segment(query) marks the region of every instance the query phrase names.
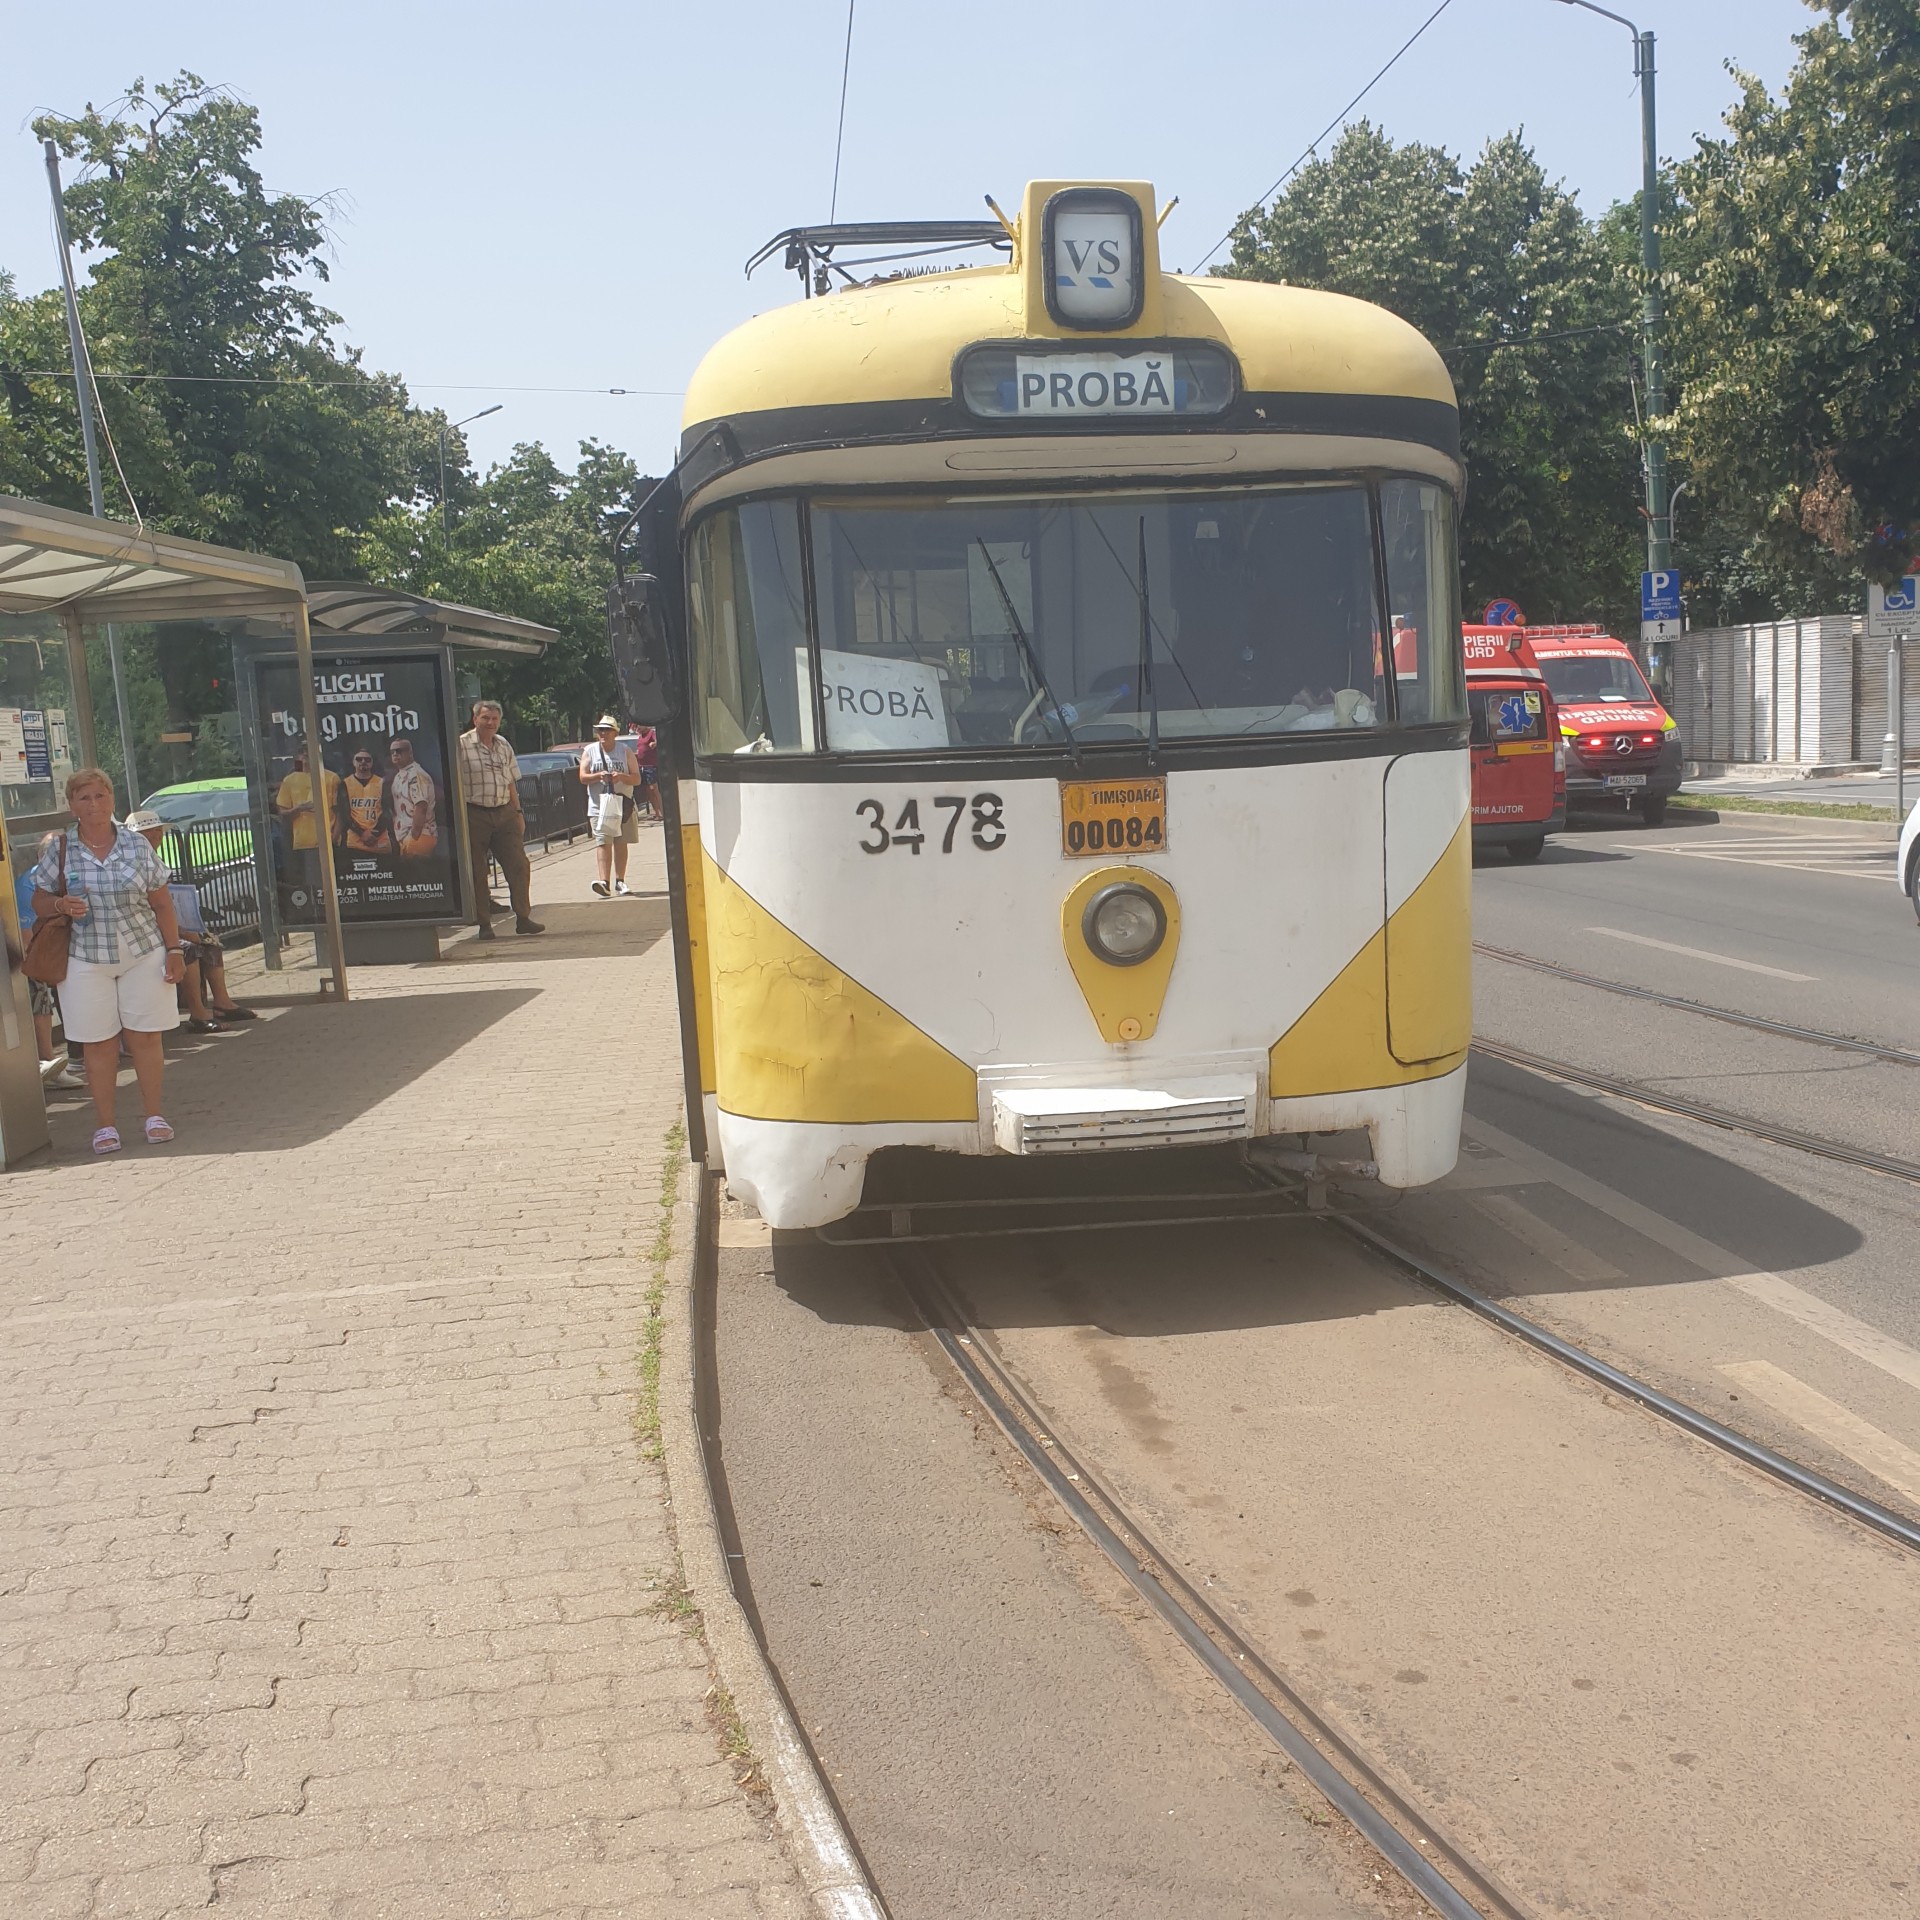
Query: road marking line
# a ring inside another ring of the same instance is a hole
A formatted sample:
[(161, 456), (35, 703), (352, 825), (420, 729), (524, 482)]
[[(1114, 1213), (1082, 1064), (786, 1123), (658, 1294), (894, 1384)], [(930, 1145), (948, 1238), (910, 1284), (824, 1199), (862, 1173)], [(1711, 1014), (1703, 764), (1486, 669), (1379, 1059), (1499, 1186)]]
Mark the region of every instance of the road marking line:
[(1607, 927), (1589, 927), (1585, 931), (1638, 945), (1737, 969), (1799, 983), (1813, 983), (1816, 977), (1747, 961), (1716, 953)]
[(1755, 1272), (1726, 1276), (1727, 1283), (1826, 1338), (1834, 1344), (1920, 1390), (1920, 1353), (1892, 1336), (1858, 1320), (1829, 1303), (1773, 1273)]
[(1815, 865), (1804, 862), (1770, 860), (1729, 853), (1714, 853), (1703, 850), (1668, 847), (1647, 847), (1638, 851), (1756, 867), (1795, 871), (1880, 882), (1898, 882), (1895, 874), (1859, 872), (1840, 866)]
[(1913, 1387), (1920, 1390), (1920, 1351), (1848, 1314), (1773, 1272), (1749, 1269), (1739, 1257), (1519, 1139), (1478, 1119), (1469, 1123), (1471, 1135), (1520, 1167), (1528, 1168), (1647, 1239), (1795, 1321), (1835, 1345)]
[(1495, 1218), (1501, 1227), (1533, 1252), (1553, 1263), (1574, 1279), (1589, 1283), (1624, 1282), (1626, 1274), (1552, 1225), (1508, 1192), (1481, 1190), (1472, 1194), (1472, 1204)]
[(1910, 1499), (1920, 1500), (1920, 1453), (1766, 1360), (1723, 1364), (1717, 1370), (1809, 1433)]

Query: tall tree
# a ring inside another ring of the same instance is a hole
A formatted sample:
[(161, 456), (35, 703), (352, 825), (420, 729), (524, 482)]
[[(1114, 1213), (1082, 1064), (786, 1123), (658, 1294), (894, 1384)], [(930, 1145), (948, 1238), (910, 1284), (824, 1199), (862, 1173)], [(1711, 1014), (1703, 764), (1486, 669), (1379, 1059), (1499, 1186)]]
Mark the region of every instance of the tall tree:
[[(341, 572), (352, 554), (351, 529), (422, 486), (434, 445), (396, 378), (372, 373), (333, 339), (340, 317), (319, 303), (314, 287), (328, 278), (323, 205), (266, 188), (253, 162), (261, 139), (256, 109), (186, 73), (149, 89), (137, 80), (116, 110), (37, 118), (33, 130), (81, 166), (64, 199), (76, 249), (94, 257), (81, 301), (94, 365), (101, 379), (102, 409), (126, 483), (143, 516), (182, 534), (284, 555), (321, 576)], [(48, 372), (66, 365), (57, 294), (0, 306), (0, 374), (10, 417), (0, 444), (0, 480), (16, 490), (86, 505), (72, 380)]]
[(395, 509), (377, 519), (359, 543), (356, 571), (388, 585), (528, 618), (557, 628), (559, 637), (541, 660), (489, 660), (480, 671), (487, 692), (509, 703), (514, 737), (584, 738), (600, 710), (618, 710), (619, 695), (606, 640), (605, 593), (612, 580), (609, 535), (647, 486), (629, 458), (595, 441), (586, 441), (573, 473), (564, 472), (541, 445), (524, 444), (483, 479), (469, 478), (462, 450), (459, 485), (448, 490), (461, 504), (448, 537), (436, 504)]
[(1670, 292), (1680, 387), (1672, 436), (1706, 501), (1715, 595), (1724, 605), (1772, 597), (1778, 611), (1811, 612), (1869, 578), (1893, 579), (1910, 568), (1920, 547), (1920, 196), (1920, 9), (1913, 0), (1807, 0), (1825, 19), (1797, 39), (1798, 61), (1779, 99), (1746, 75), (1724, 139), (1703, 141), (1675, 176), (1683, 210), (1676, 242), (1682, 262)]
[(1397, 145), (1367, 122), (1348, 128), (1329, 155), (1306, 166), (1270, 208), (1249, 210), (1236, 227), (1230, 273), (1328, 289), (1382, 304), (1420, 329), (1445, 357), (1460, 400), (1469, 492), (1462, 527), (1462, 563), (1468, 606), (1503, 593), (1517, 598), (1535, 621), (1630, 617), (1639, 540), (1629, 338), (1635, 288), (1571, 196), (1549, 180), (1518, 133), (1492, 142), (1468, 169), (1437, 146)]

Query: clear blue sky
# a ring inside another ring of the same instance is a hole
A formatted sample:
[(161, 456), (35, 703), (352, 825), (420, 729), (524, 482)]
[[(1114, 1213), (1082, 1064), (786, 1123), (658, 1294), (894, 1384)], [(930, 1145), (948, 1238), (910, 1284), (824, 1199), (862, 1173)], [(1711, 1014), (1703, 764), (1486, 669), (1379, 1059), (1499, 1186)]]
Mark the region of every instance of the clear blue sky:
[[(482, 464), (540, 437), (567, 463), (583, 435), (605, 438), (658, 471), (677, 437), (678, 391), (709, 342), (750, 313), (795, 297), (796, 281), (772, 267), (744, 281), (744, 258), (780, 227), (827, 217), (846, 0), (705, 0), (701, 6), (476, 0), (464, 6), (337, 0), (319, 11), (223, 0), (92, 0), (84, 11), (44, 6), (13, 10), (0, 75), (0, 260), (30, 292), (56, 276), (33, 114), (111, 102), (133, 78), (190, 69), (257, 104), (265, 127), (262, 171), (273, 188), (338, 195), (331, 303), (372, 365), (402, 374), (418, 401), (460, 414), (504, 402), (471, 436)], [(1168, 260), (1190, 267), (1429, 13), (1435, 0), (971, 0), (965, 8), (857, 0), (839, 211), (842, 218), (976, 217), (986, 191), (1010, 205), (1029, 177), (1146, 177), (1182, 201), (1165, 230)], [(1638, 123), (1627, 31), (1554, 0), (1456, 0), (1362, 109), (1394, 135), (1473, 153), (1490, 137), (1522, 126), (1547, 166), (1595, 211), (1638, 186)], [(1612, 0), (1658, 34), (1662, 152), (1685, 152), (1734, 98), (1729, 60), (1779, 87), (1811, 12), (1797, 0)], [(525, 392), (518, 387), (667, 389), (667, 397)]]

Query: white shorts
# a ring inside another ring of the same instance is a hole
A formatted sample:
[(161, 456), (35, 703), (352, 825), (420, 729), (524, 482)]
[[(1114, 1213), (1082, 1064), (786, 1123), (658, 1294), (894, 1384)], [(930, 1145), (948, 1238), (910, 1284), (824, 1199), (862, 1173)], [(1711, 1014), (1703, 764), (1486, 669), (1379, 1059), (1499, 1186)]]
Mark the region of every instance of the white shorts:
[(57, 988), (65, 1037), (81, 1043), (108, 1041), (124, 1030), (136, 1032), (170, 1032), (179, 1025), (175, 985), (165, 980), (165, 951), (163, 947), (131, 960), (99, 964), (70, 956), (65, 980)]

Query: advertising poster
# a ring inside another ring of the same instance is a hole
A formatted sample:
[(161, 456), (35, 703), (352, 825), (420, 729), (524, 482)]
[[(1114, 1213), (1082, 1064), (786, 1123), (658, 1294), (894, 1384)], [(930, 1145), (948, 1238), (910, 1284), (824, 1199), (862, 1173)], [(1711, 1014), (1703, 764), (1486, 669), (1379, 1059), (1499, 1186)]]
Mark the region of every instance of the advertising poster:
[[(315, 654), (314, 685), (342, 921), (447, 921), (463, 919), (445, 732), (441, 658), (436, 654), (365, 656)], [(293, 661), (266, 661), (258, 669), (260, 729), (274, 828), (274, 863), (284, 924), (310, 927), (318, 922), (318, 805), (301, 740), (302, 724)]]
[(53, 771), (47, 715), (41, 710), (24, 709), (21, 716), (26, 778), (30, 782), (50, 782), (53, 778)]

